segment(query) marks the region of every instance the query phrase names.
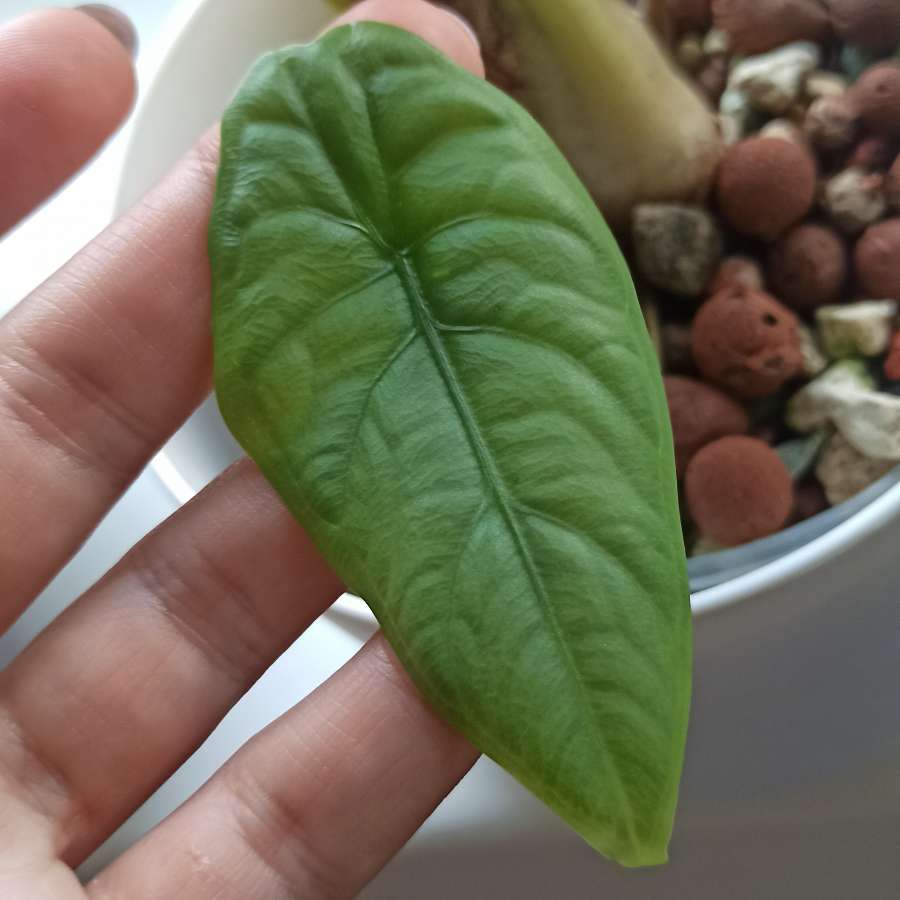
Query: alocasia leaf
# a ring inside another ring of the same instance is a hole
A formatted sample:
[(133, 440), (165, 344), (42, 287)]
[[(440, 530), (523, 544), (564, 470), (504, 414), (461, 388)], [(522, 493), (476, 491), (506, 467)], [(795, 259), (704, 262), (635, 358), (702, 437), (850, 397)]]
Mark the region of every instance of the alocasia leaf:
[(690, 617), (669, 424), (657, 365), (623, 259), (586, 191), (540, 127), (516, 103), (404, 31), (370, 23), (336, 29), (315, 44), (271, 54), (258, 63), (223, 120), (221, 171), (211, 228), (216, 385), (224, 418), (351, 590), (366, 599), (414, 681), (446, 719), (561, 814), (596, 848), (630, 866), (664, 861), (677, 794), (689, 702)]

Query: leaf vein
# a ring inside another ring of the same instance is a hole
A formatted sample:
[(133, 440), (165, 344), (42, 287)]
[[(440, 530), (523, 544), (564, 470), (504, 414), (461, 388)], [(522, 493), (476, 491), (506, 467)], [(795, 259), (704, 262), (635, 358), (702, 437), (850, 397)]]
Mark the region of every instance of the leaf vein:
[[(523, 515), (536, 517), (565, 532), (585, 540), (591, 545), (609, 562), (613, 564), (630, 579), (640, 592), (645, 590), (638, 577), (630, 568), (624, 565), (618, 557), (602, 545), (591, 535), (587, 532), (576, 528), (562, 519), (540, 510), (530, 505), (516, 501), (515, 506)], [(629, 642), (638, 656), (642, 658), (649, 669), (659, 678), (664, 678), (665, 673), (659, 660), (648, 653), (640, 641), (632, 639)]]
[[(367, 389), (355, 421), (348, 444), (349, 450), (346, 466), (349, 471), (358, 443), (360, 434), (373, 396), (378, 386), (384, 379), (398, 360), (413, 343), (420, 334), (414, 327), (406, 335), (395, 347), (383, 364)], [(344, 478), (344, 498), (349, 486), (349, 479)]]
[(468, 135), (495, 130), (495, 125), (482, 122), (457, 127), (451, 131), (432, 131), (427, 134), (424, 142), (409, 153), (409, 155), (392, 170), (385, 169), (393, 180), (397, 180), (425, 156), (435, 151), (436, 147), (441, 147), (449, 141), (455, 140), (464, 135)]
[(590, 246), (591, 242), (589, 238), (575, 230), (567, 223), (558, 222), (548, 218), (543, 218), (526, 214), (506, 213), (493, 213), (489, 215), (468, 215), (459, 217), (437, 225), (430, 231), (419, 237), (400, 252), (405, 253), (423, 247), (439, 236), (455, 228), (470, 224), (491, 224), (500, 222), (520, 224), (543, 228), (548, 228), (576, 240), (582, 244)]
[(577, 356), (564, 350), (561, 346), (549, 340), (503, 326), (473, 325), (455, 325), (435, 322), (437, 329), (448, 333), (493, 334), (515, 340), (519, 340), (539, 347), (572, 364), (584, 375), (589, 378), (593, 386), (597, 386), (598, 380), (596, 374), (584, 360)]
[(267, 210), (265, 215), (248, 224), (245, 229), (247, 233), (252, 233), (264, 226), (268, 227), (273, 220), (278, 221), (283, 218), (288, 220), (292, 226), (296, 223), (297, 218), (303, 216), (320, 219), (341, 227), (356, 231), (368, 238), (372, 237), (364, 224), (332, 212), (320, 206), (310, 205), (300, 208), (286, 199), (283, 207), (273, 206)]

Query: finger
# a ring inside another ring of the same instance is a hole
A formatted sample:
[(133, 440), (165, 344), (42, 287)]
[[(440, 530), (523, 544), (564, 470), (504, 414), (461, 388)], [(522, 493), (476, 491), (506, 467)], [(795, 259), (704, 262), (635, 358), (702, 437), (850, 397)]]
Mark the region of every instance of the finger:
[(250, 742), (196, 795), (88, 886), (89, 898), (127, 897), (131, 900), (161, 900), (172, 897), (215, 900), (333, 900), (354, 897), (410, 837), (476, 760), (477, 752), (428, 708), (381, 637), (376, 635), (339, 673)]
[(209, 392), (211, 377), (208, 265), (205, 258), (206, 230), (217, 163), (217, 136), (206, 137), (159, 186), (0, 322), (0, 497), (0, 630), (9, 625), (81, 544), (101, 517), (157, 449)]
[(98, 150), (125, 117), (133, 101), (135, 86), (131, 57), (125, 46), (95, 18), (75, 10), (56, 9), (29, 14), (0, 27), (0, 215), (1, 235), (51, 194)]
[(230, 708), (283, 651), (340, 595), (341, 585), (254, 466), (247, 461), (238, 464), (132, 550), (105, 579), (72, 606), (0, 675), (0, 792), (4, 781), (13, 785), (23, 811), (47, 835), (55, 853), (74, 865), (84, 858), (199, 746)]
[[(0, 630), (12, 621), (72, 554), (116, 497), (210, 389), (209, 271), (206, 256), (206, 233), (217, 164), (217, 144), (212, 136), (201, 142), (170, 177), (0, 324), (0, 416), (8, 423), (0, 433), (0, 495), (5, 499), (0, 526)], [(394, 22), (425, 31), (437, 46), (458, 54), (461, 28), (456, 18), (420, 0), (401, 0), (404, 18), (381, 0), (371, 0), (357, 9), (355, 15), (391, 15)]]
[(77, 5), (76, 10), (90, 16), (108, 30), (133, 58), (137, 55), (139, 39), (133, 24), (122, 11), (105, 4), (96, 4), (92, 3)]
[(357, 21), (376, 21), (396, 26), (415, 33), (439, 49), (457, 64), (482, 77), (485, 71), (477, 36), (467, 22), (451, 10), (434, 6), (417, 0), (364, 0), (338, 18), (332, 27)]

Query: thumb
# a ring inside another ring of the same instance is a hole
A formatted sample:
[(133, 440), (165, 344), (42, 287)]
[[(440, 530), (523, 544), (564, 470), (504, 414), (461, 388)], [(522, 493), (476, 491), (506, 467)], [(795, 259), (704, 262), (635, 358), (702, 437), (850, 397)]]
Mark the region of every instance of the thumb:
[(331, 27), (361, 21), (376, 21), (396, 26), (416, 34), (434, 46), (459, 65), (484, 78), (485, 71), (477, 38), (469, 25), (456, 13), (423, 0), (364, 0), (339, 17)]

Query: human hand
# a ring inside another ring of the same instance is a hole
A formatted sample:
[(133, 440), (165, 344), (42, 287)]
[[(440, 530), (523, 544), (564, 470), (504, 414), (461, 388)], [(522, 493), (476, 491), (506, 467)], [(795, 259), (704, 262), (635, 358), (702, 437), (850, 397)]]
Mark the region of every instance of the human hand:
[[(0, 896), (3, 900), (341, 898), (355, 895), (403, 844), (475, 760), (476, 752), (426, 707), (379, 635), (325, 684), (250, 742), (174, 814), (84, 887), (72, 871), (195, 750), (256, 679), (341, 592), (341, 585), (251, 463), (239, 463), (131, 551), (111, 572), (79, 599), (0, 674)], [(217, 165), (217, 133), (209, 133), (160, 185), (0, 323), (0, 632), (11, 624), (77, 548), (160, 446), (207, 394), (212, 383), (206, 231)], [(125, 115), (133, 96), (130, 57), (107, 30), (80, 11), (52, 10), (20, 19), (0, 30), (0, 233), (7, 230), (84, 162)], [(342, 18), (386, 20), (416, 32), (468, 68), (482, 73), (478, 49), (458, 19), (420, 0), (369, 0)]]

